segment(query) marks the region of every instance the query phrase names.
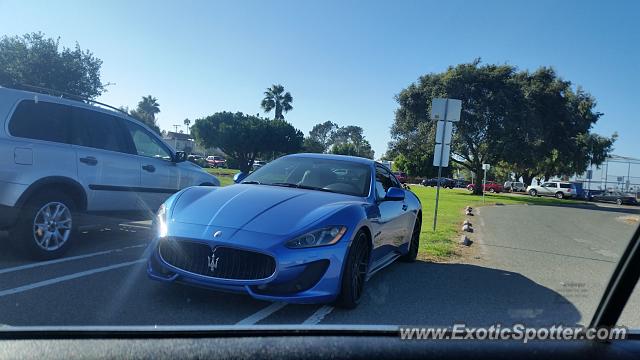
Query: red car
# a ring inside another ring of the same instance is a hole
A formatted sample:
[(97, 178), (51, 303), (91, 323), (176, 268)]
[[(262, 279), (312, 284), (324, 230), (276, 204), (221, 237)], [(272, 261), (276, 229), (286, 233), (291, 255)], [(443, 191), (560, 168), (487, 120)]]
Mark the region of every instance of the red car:
[(407, 174), (403, 172), (393, 172), (393, 173), (399, 182), (404, 183), (407, 181)]
[(206, 160), (208, 167), (213, 168), (217, 168), (226, 167), (226, 161), (223, 157), (219, 156), (207, 156)]
[[(497, 183), (492, 181), (487, 181), (484, 186), (484, 191), (486, 192), (487, 191), (493, 193), (499, 193), (504, 191), (503, 185)], [(475, 188), (475, 184), (470, 184), (466, 187), (469, 191), (473, 191)]]

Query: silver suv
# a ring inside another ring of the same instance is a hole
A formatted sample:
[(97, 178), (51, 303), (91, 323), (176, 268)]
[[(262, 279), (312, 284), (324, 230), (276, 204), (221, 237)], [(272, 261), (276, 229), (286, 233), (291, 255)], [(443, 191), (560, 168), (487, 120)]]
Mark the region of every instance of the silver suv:
[(36, 93), (0, 87), (0, 229), (9, 229), (11, 241), (28, 255), (38, 259), (58, 258), (69, 247), (79, 226), (94, 224), (107, 216), (133, 220), (149, 219), (167, 197), (183, 188), (194, 185), (219, 186), (218, 179), (202, 170), (199, 166), (186, 161), (184, 152), (175, 152), (158, 136), (146, 126), (124, 114), (82, 102)]
[(529, 186), (526, 191), (532, 196), (553, 196), (559, 199), (562, 199), (566, 197), (574, 197), (578, 194), (575, 188), (572, 183), (566, 182), (557, 182), (554, 181), (550, 182), (545, 182), (540, 185), (536, 186)]

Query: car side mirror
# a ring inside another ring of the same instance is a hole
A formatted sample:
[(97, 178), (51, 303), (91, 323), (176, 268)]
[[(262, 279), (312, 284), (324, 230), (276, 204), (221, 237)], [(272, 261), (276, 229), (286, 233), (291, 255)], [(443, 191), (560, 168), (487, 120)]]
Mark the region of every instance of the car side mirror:
[(183, 162), (187, 160), (187, 154), (183, 151), (176, 151), (175, 155), (174, 153), (173, 161), (174, 163), (178, 163)]
[(235, 174), (233, 178), (234, 183), (237, 183), (235, 184), (242, 182), (248, 175), (249, 174), (244, 172), (240, 172), (236, 174)]
[(384, 200), (387, 201), (401, 201), (405, 199), (405, 194), (404, 190), (401, 189), (396, 187), (390, 187), (387, 192)]

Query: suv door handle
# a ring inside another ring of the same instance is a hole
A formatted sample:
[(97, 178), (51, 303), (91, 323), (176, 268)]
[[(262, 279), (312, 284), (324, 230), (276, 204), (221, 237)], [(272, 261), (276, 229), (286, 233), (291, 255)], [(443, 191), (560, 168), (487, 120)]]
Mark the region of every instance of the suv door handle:
[(143, 165), (142, 168), (143, 169), (149, 172), (155, 172), (155, 167), (153, 165), (147, 164), (149, 165)]
[(95, 157), (91, 156), (86, 156), (88, 157), (83, 157), (78, 160), (83, 163), (91, 166), (95, 166), (98, 162), (98, 161)]

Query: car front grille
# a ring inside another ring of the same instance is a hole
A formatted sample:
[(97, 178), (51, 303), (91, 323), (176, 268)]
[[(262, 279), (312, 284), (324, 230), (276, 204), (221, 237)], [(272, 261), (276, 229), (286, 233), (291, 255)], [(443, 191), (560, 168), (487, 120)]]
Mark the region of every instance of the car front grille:
[(159, 248), (160, 255), (163, 260), (174, 267), (193, 273), (214, 278), (241, 280), (254, 280), (265, 279), (271, 276), (275, 271), (276, 264), (274, 258), (265, 254), (222, 246), (215, 247), (215, 253), (209, 245), (197, 242), (173, 239), (166, 239), (161, 242)]

